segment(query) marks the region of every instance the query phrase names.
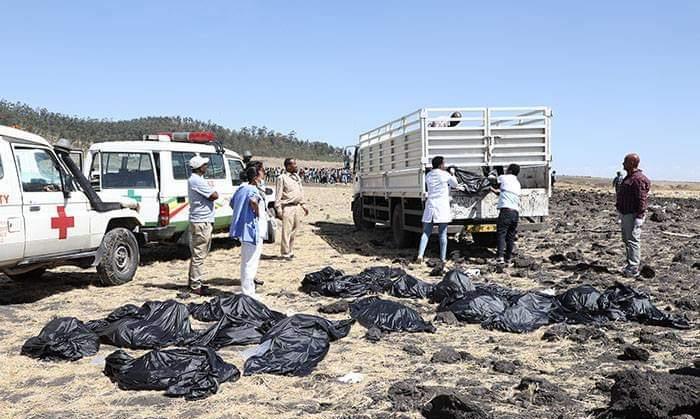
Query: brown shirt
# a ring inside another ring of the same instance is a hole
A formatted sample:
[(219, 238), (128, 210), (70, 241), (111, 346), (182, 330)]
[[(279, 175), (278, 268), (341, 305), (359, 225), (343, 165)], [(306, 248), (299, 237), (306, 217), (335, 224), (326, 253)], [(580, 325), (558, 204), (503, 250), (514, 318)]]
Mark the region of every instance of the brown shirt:
[(617, 210), (622, 214), (636, 214), (637, 218), (643, 218), (647, 208), (648, 194), (650, 190), (651, 184), (650, 180), (643, 174), (641, 170), (635, 170), (633, 173), (626, 176), (620, 186), (617, 194), (616, 205)]
[(275, 208), (279, 209), (285, 206), (292, 205), (304, 204), (305, 200), (303, 190), (301, 179), (298, 174), (287, 172), (278, 177), (276, 184)]

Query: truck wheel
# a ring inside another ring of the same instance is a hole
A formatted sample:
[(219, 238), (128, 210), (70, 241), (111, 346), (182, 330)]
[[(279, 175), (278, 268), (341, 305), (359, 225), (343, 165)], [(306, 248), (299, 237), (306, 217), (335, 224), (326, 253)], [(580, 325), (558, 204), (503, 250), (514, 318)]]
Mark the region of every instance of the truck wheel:
[(374, 222), (370, 222), (363, 219), (362, 212), (362, 203), (361, 198), (355, 198), (353, 201), (351, 206), (353, 218), (353, 222), (356, 228), (360, 230), (368, 230), (374, 228), (375, 224)]
[(497, 247), (497, 234), (494, 232), (483, 232), (481, 233), (472, 233), (472, 237), (473, 241), (477, 246), (484, 247), (489, 247), (493, 248)]
[(26, 282), (39, 279), (46, 271), (46, 267), (42, 267), (34, 269), (29, 271), (16, 274), (5, 273), (8, 277), (14, 281), (22, 282)]
[(402, 207), (400, 204), (395, 206), (392, 215), (392, 221), (391, 225), (395, 244), (397, 248), (402, 248), (415, 247), (417, 241), (418, 235), (415, 233), (404, 230), (403, 213)]
[(132, 280), (138, 266), (140, 257), (138, 243), (132, 232), (125, 228), (116, 228), (107, 232), (104, 237), (102, 243), (102, 256), (97, 268), (100, 284), (107, 286), (123, 284)]

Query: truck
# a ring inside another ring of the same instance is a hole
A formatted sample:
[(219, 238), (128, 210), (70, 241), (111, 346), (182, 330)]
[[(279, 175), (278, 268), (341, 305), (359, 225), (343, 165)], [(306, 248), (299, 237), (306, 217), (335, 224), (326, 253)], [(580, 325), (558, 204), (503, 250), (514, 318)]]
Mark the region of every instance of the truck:
[[(113, 141), (98, 141), (93, 143), (86, 154), (83, 171), (101, 198), (107, 200), (118, 200), (124, 198), (133, 198), (139, 202), (141, 215), (145, 223), (143, 230), (150, 242), (171, 242), (186, 246), (189, 242), (188, 220), (189, 212), (187, 181), (191, 173), (188, 161), (196, 155), (208, 158), (210, 162), (204, 178), (220, 194), (215, 203), (215, 213), (214, 232), (227, 232), (231, 222), (232, 212), (229, 201), (242, 182), (240, 176), (244, 169), (244, 164), (239, 154), (222, 146), (216, 139), (214, 133), (206, 131), (187, 132), (163, 132), (143, 135), (140, 139)], [(274, 205), (274, 189), (268, 186), (265, 190), (269, 212)]]
[[(520, 229), (538, 229), (544, 227), (552, 188), (550, 171), (552, 159), (550, 144), (552, 111), (549, 107), (423, 108), (360, 134), (358, 143), (354, 147), (354, 189), (351, 207), (354, 224), (359, 229), (369, 229), (379, 224), (391, 227), (394, 240), (398, 247), (414, 246), (421, 230), (421, 220), (426, 198), (425, 176), (433, 157), (443, 156), (447, 165), (483, 176), (493, 172), (501, 173), (511, 163), (520, 164), (521, 171), (518, 177), (522, 187)], [(474, 197), (454, 189), (451, 200), (452, 223), (448, 227), (448, 233), (457, 235), (460, 239), (470, 234), (474, 242), (481, 245), (492, 245), (495, 240), (496, 220), (498, 216), (497, 196), (491, 193)]]
[(117, 285), (133, 280), (140, 259), (139, 245), (147, 239), (141, 231), (143, 224), (136, 202), (129, 199), (107, 202), (101, 200), (94, 191), (76, 163), (77, 157), (68, 144), (52, 146), (47, 140), (37, 135), (11, 127), (0, 126), (0, 270), (13, 280), (30, 280), (38, 278), (49, 268), (71, 264), (82, 268), (97, 267), (98, 281), (104, 285)]

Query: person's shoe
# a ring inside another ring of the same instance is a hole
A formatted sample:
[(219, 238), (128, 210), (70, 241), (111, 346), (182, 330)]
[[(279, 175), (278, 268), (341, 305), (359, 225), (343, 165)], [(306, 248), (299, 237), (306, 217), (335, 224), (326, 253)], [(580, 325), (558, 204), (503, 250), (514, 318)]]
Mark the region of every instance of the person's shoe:
[(192, 294), (202, 296), (210, 296), (211, 292), (208, 286), (203, 285), (196, 288), (190, 288), (189, 292)]
[(510, 267), (514, 266), (514, 262), (513, 261), (509, 259), (505, 259), (503, 263), (505, 267)]
[(291, 260), (293, 256), (292, 254), (282, 254), (281, 257), (282, 258), (286, 260)]
[(418, 264), (423, 264), (424, 260), (424, 258), (419, 256), (420, 257), (416, 257), (415, 262)]
[(623, 275), (628, 278), (636, 278), (640, 276), (640, 272), (638, 268), (634, 267), (628, 267), (630, 268), (626, 268), (623, 272)]
[(505, 265), (505, 261), (504, 258), (500, 257), (496, 259), (496, 264), (499, 265)]
[(264, 285), (264, 281), (256, 278), (254, 280), (254, 284), (257, 285), (261, 286)]

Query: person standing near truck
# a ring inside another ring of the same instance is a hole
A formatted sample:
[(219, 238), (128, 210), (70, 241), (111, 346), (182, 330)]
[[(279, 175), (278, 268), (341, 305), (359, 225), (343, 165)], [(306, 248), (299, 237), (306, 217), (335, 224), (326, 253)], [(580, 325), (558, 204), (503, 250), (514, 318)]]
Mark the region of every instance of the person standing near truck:
[(497, 242), (498, 242), (496, 263), (500, 265), (509, 264), (511, 260), (516, 236), (519, 219), (519, 207), (521, 191), (521, 186), (517, 177), (520, 171), (520, 166), (516, 164), (510, 164), (507, 169), (505, 174), (498, 177), (497, 181), (499, 185), (498, 189), (491, 188), (493, 192), (499, 195), (497, 206), (499, 210), (499, 215), (497, 221)]
[(281, 244), (281, 256), (286, 259), (293, 258), (293, 247), (295, 236), (301, 224), (301, 214), (308, 215), (309, 211), (305, 206), (305, 201), (301, 178), (297, 173), (297, 164), (295, 159), (291, 158), (285, 158), (284, 165), (286, 172), (277, 179), (276, 186), (276, 191), (275, 210), (278, 218), (282, 221)]
[(416, 260), (417, 263), (422, 263), (428, 242), (433, 229), (433, 224), (438, 224), (439, 239), (440, 245), (440, 258), (443, 263), (446, 263), (447, 243), (447, 226), (451, 222), (450, 199), (450, 187), (455, 188), (461, 188), (455, 176), (447, 172), (443, 156), (437, 156), (432, 159), (432, 169), (425, 177), (425, 181), (427, 188), (427, 199), (422, 219), (423, 227), (418, 253)]
[(639, 168), (640, 158), (637, 154), (632, 153), (625, 156), (623, 166), (627, 174), (620, 185), (616, 198), (616, 208), (620, 215), (622, 236), (626, 251), (626, 265), (621, 272), (627, 277), (638, 277), (640, 273), (641, 251), (641, 228), (644, 223), (648, 196), (651, 185), (650, 181)]
[(208, 167), (209, 159), (198, 156), (194, 156), (189, 162), (192, 172), (188, 180), (189, 216), (190, 249), (191, 257), (188, 275), (188, 285), (190, 292), (200, 295), (208, 295), (208, 288), (202, 282), (204, 261), (210, 249), (214, 218), (214, 202), (220, 195), (211, 187), (203, 177)]

